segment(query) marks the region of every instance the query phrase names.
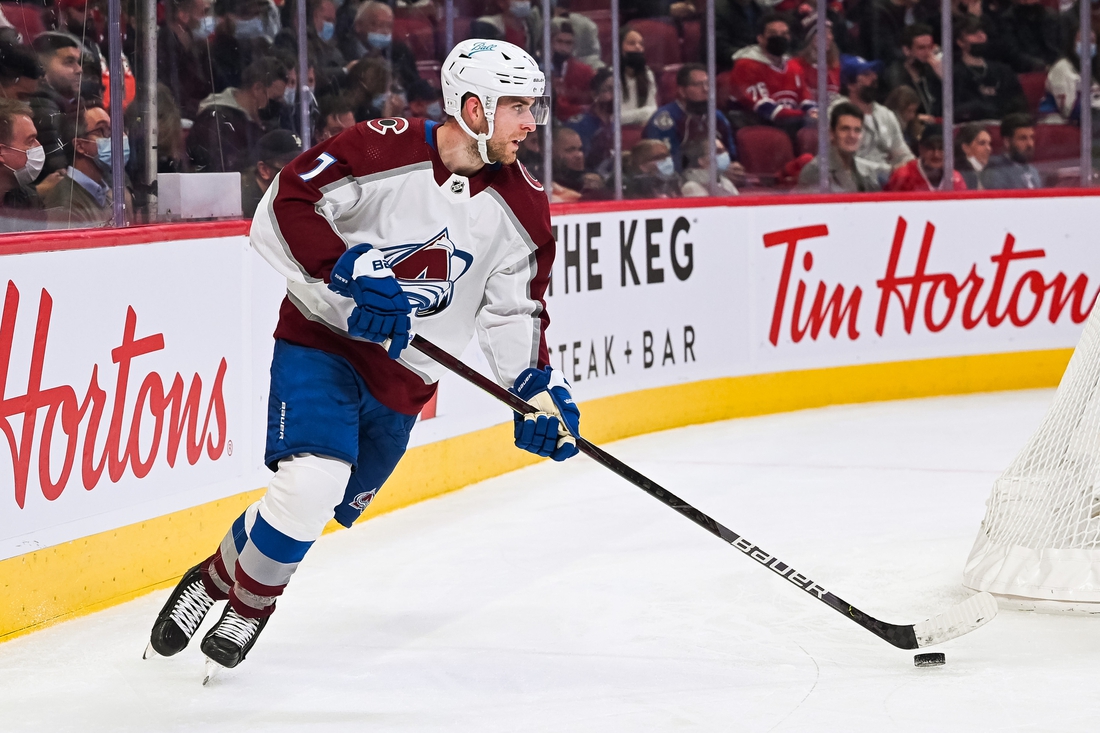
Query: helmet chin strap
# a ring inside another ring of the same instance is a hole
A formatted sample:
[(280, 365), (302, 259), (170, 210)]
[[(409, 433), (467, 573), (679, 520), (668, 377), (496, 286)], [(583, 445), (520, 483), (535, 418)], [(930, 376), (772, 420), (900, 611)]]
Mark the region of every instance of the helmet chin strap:
[(469, 127), (464, 119), (460, 110), (458, 115), (455, 117), (460, 127), (464, 132), (477, 141), (477, 147), (481, 158), (486, 165), (491, 165), (495, 163), (488, 158), (487, 143), (494, 131), (494, 122), (492, 117), (486, 116), (488, 127), (488, 133), (476, 133)]

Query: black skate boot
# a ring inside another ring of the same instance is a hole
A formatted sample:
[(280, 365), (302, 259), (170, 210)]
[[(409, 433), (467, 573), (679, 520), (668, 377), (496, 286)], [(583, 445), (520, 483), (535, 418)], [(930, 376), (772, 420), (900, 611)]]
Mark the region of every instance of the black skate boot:
[(215, 625), (205, 636), (201, 644), (201, 650), (210, 660), (225, 668), (233, 668), (243, 661), (255, 642), (270, 616), (257, 619), (243, 617), (234, 610), (231, 605), (227, 605), (221, 617)]
[[(207, 613), (215, 602), (206, 591), (202, 581), (201, 563), (185, 573), (158, 615), (151, 632), (150, 648), (158, 654), (165, 657), (174, 655), (185, 649)], [(145, 658), (151, 656), (147, 648)]]

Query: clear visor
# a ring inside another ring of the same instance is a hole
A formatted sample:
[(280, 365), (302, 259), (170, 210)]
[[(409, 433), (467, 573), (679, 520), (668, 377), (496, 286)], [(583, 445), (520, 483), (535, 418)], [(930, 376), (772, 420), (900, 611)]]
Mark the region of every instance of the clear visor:
[(536, 125), (547, 125), (550, 120), (550, 100), (549, 96), (540, 96), (535, 98), (530, 109)]

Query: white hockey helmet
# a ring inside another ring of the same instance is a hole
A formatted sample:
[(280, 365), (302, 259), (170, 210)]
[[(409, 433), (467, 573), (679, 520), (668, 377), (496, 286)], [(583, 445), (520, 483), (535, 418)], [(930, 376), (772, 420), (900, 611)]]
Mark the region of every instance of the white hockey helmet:
[[(441, 71), (441, 84), (445, 112), (456, 119), (461, 129), (476, 140), (482, 160), (487, 164), (493, 163), (488, 159), (486, 143), (493, 134), (495, 113), (499, 98), (506, 96), (535, 98), (531, 109), (536, 125), (544, 125), (549, 122), (550, 112), (549, 98), (545, 95), (545, 76), (532, 56), (516, 45), (507, 42), (479, 39), (471, 39), (457, 43), (444, 62)], [(462, 99), (467, 94), (473, 94), (481, 101), (488, 125), (488, 133), (474, 133), (462, 118)]]

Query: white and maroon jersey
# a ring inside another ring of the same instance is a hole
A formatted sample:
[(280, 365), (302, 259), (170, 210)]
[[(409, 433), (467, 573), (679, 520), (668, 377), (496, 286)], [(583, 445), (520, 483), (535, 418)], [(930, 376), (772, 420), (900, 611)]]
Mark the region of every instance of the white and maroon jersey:
[(349, 248), (365, 242), (381, 251), (413, 306), (412, 329), (453, 355), (460, 355), (475, 333), (500, 385), (509, 386), (523, 369), (550, 363), (543, 333), (549, 322), (544, 299), (554, 255), (547, 196), (539, 183), (519, 164), (487, 166), (471, 178), (450, 173), (435, 151), (435, 124), (417, 120), (383, 119), (364, 122), (309, 150), (282, 169), (258, 207), (251, 229), (251, 244), (288, 282), (275, 337), (342, 356), (358, 371), (375, 398), (395, 411), (415, 415), (431, 397), (444, 369), (412, 348), (393, 361), (380, 345), (350, 337), (345, 328), (355, 302), (328, 289), (329, 275), (338, 258)]
[(734, 55), (734, 65), (731, 75), (731, 91), (743, 109), (753, 112), (766, 121), (771, 122), (791, 116), (800, 116), (817, 106), (801, 76), (800, 66), (785, 58), (776, 66), (757, 44), (742, 49)]

